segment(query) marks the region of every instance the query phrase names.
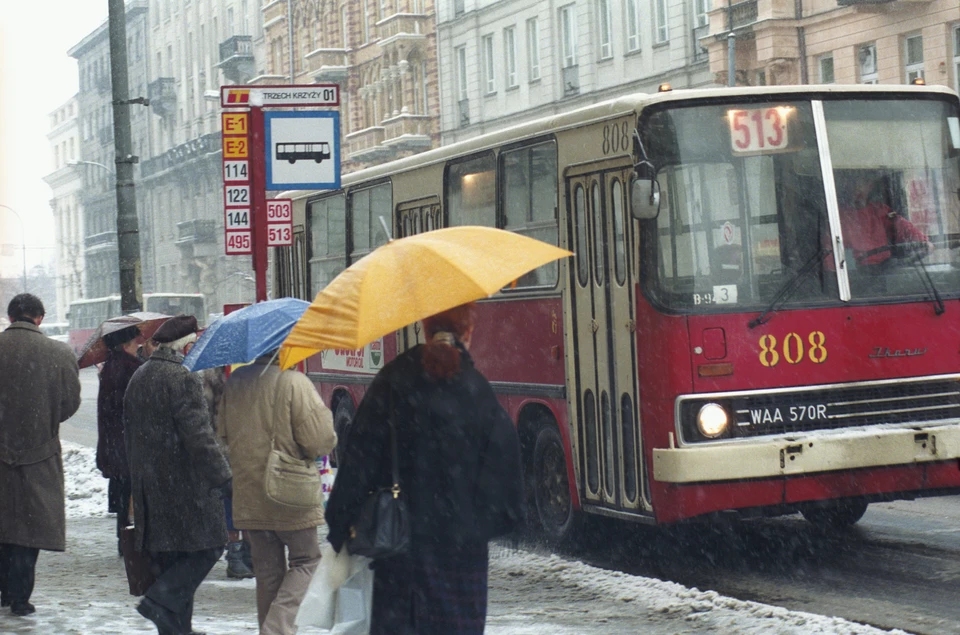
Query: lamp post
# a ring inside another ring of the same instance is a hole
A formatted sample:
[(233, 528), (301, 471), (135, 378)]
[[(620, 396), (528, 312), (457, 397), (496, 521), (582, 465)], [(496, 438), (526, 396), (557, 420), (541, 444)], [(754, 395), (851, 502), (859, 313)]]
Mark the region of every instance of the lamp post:
[(27, 278), (26, 255), (25, 232), (25, 225), (19, 214), (11, 207), (0, 203), (0, 207), (7, 210), (16, 216), (21, 225), (21, 240), (22, 262), (23, 288), (25, 294), (27, 291)]
[(67, 161), (67, 165), (72, 166), (86, 165), (90, 165), (98, 167), (103, 169), (110, 173), (111, 175), (115, 175), (115, 171), (108, 166), (102, 163), (92, 161), (82, 160), (71, 160)]

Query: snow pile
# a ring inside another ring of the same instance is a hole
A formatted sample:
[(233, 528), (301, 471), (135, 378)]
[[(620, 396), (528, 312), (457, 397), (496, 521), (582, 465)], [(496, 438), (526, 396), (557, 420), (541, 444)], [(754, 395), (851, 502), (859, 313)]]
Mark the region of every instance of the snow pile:
[(62, 458), (65, 476), (66, 517), (71, 518), (102, 517), (107, 516), (107, 500), (108, 480), (103, 477), (96, 467), (95, 449), (85, 447), (68, 442), (62, 442)]

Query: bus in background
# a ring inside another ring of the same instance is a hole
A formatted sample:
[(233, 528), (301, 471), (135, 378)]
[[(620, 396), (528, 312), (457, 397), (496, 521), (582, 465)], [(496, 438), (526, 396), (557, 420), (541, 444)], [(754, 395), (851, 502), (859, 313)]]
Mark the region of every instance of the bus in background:
[[(99, 325), (107, 319), (121, 315), (121, 299), (119, 295), (112, 295), (103, 297), (77, 300), (71, 303), (68, 315), (69, 330), (68, 335), (68, 343), (74, 351), (79, 352)], [(143, 311), (158, 313), (169, 315), (186, 314), (195, 316), (202, 328), (206, 322), (205, 300), (203, 294), (181, 293), (143, 293)]]
[[(731, 512), (747, 517), (799, 513), (823, 528), (856, 523), (871, 502), (960, 493), (960, 197), (960, 100), (950, 89), (930, 86), (840, 86), (828, 85), (678, 90), (628, 96), (524, 124), (347, 175), (337, 192), (287, 192), (294, 201), (294, 223), (305, 229), (310, 261), (278, 249), (280, 296), (296, 290), (282, 285), (305, 277), (313, 295), (339, 272), (388, 239), (377, 218), (389, 219), (394, 238), (456, 225), (488, 225), (518, 232), (570, 249), (576, 256), (536, 270), (478, 305), (470, 353), (519, 428), (533, 522), (555, 543), (575, 537), (588, 513), (647, 523), (671, 523)], [(422, 340), (415, 324), (357, 351), (325, 351), (305, 363), (342, 433), (374, 373), (399, 352)], [(850, 223), (860, 207), (878, 210), (867, 230)], [(874, 184), (859, 202), (847, 198), (864, 179)]]
[(59, 341), (67, 344), (69, 340), (68, 334), (69, 330), (69, 322), (49, 322), (43, 321), (39, 327), (42, 333), (54, 340)]

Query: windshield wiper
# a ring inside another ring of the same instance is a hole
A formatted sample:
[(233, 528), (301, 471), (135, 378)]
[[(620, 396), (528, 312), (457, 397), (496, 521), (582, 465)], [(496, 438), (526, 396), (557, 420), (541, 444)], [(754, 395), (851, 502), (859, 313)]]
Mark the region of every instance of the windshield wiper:
[(945, 312), (945, 306), (939, 293), (933, 282), (926, 265), (923, 261), (925, 254), (918, 249), (909, 259), (914, 268), (917, 272), (926, 290), (932, 295), (934, 307), (935, 315), (939, 316)]
[(770, 317), (790, 296), (799, 286), (799, 282), (803, 280), (807, 274), (827, 256), (832, 254), (832, 250), (826, 246), (822, 247), (797, 270), (795, 274), (784, 282), (781, 286), (773, 299), (764, 311), (758, 316), (749, 322), (747, 326), (752, 329), (769, 321)]

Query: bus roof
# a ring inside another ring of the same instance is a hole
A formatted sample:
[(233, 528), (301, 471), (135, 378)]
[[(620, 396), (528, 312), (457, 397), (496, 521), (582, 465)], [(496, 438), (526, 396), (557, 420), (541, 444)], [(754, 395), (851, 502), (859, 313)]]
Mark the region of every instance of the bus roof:
[[(654, 93), (634, 93), (533, 120), (389, 162), (362, 169), (343, 176), (340, 189), (345, 189), (353, 184), (373, 180), (398, 173), (512, 143), (538, 137), (545, 134), (627, 114), (654, 104), (676, 101), (763, 97), (789, 97), (802, 94), (808, 96), (835, 94), (893, 95), (900, 94), (936, 94), (957, 96), (956, 92), (947, 87), (928, 85), (806, 85), (680, 89)], [(292, 190), (281, 193), (280, 197), (301, 199), (321, 193), (313, 190)]]

